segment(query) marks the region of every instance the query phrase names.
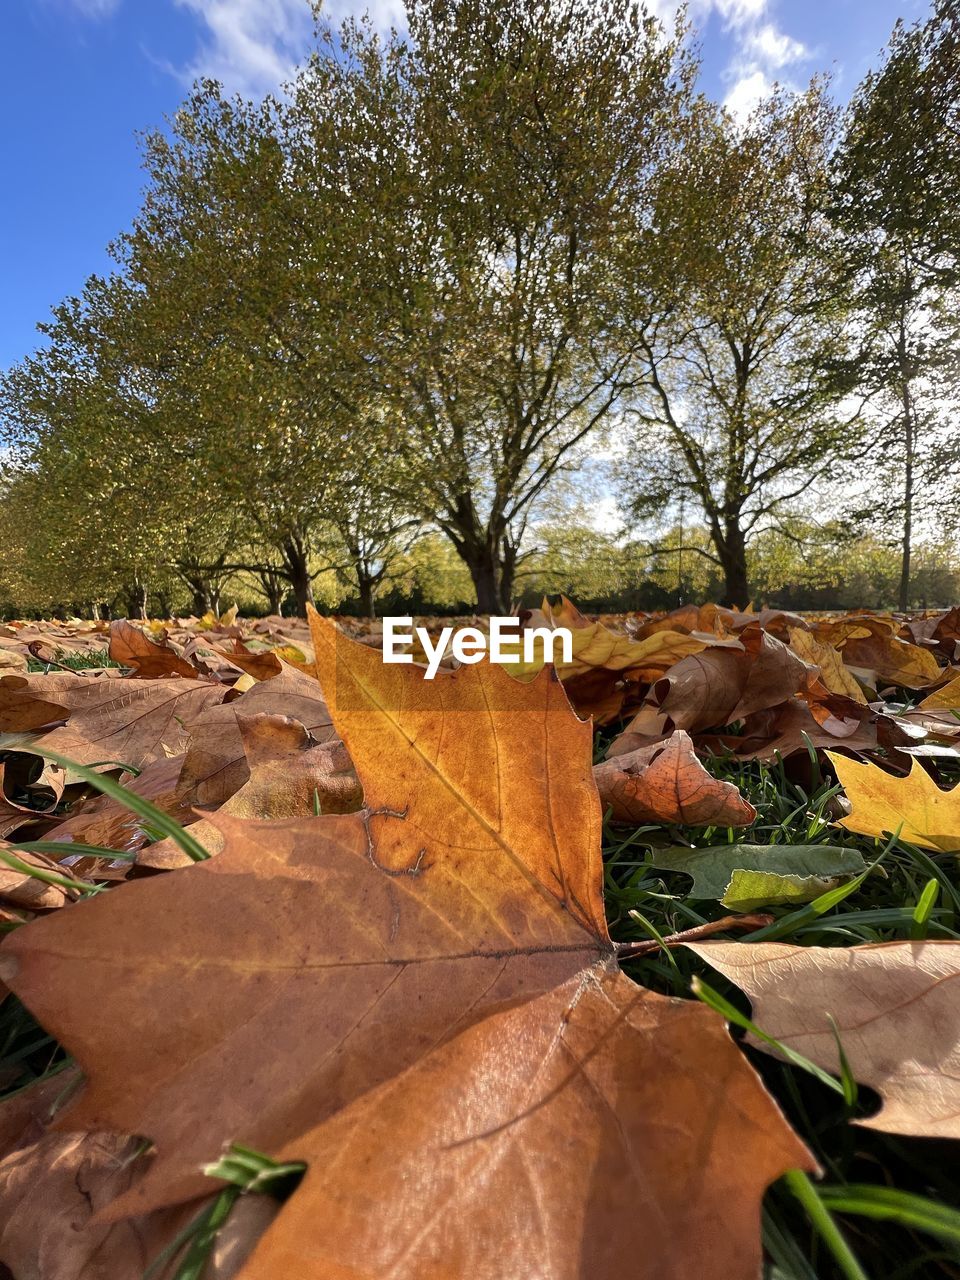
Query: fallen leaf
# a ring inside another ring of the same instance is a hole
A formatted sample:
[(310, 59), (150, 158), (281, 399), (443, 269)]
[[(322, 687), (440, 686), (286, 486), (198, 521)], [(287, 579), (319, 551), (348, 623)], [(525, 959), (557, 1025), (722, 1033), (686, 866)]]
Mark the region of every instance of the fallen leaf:
[(827, 845), (793, 846), (738, 843), (700, 848), (677, 847), (652, 851), (652, 865), (661, 869), (684, 872), (693, 878), (691, 897), (717, 899), (732, 910), (749, 911), (761, 905), (810, 901), (836, 884), (840, 877), (854, 875), (863, 871), (866, 866), (860, 852)]
[(188, 734), (188, 726), (205, 711), (222, 701), (227, 691), (222, 685), (177, 677), (139, 680), (117, 677), (89, 678), (79, 677), (65, 690), (58, 691), (56, 696), (70, 698), (69, 719), (66, 725), (52, 730), (39, 739), (37, 744), (81, 764), (116, 762), (135, 767), (182, 751)]
[(334, 735), (330, 715), (315, 677), (287, 669), (273, 678), (259, 682), (240, 696), (210, 707), (190, 725), (190, 739), (178, 786), (178, 799), (184, 806), (193, 805), (208, 809), (218, 808), (241, 788), (249, 777), (249, 767), (237, 717), (261, 714), (283, 715), (300, 722), (318, 742), (329, 741)]
[(684, 659), (671, 668), (655, 688), (661, 710), (675, 726), (693, 733), (726, 725), (787, 701), (808, 682), (809, 674), (806, 663), (780, 641), (762, 632), (758, 623), (752, 622), (740, 632), (741, 648), (713, 648)]
[[(752, 999), (754, 1021), (764, 1032), (829, 1071), (839, 1074), (840, 1064), (834, 1024), (854, 1078), (878, 1091), (884, 1104), (878, 1114), (855, 1123), (887, 1132), (936, 1137), (960, 1137), (960, 1044), (956, 1033), (958, 1000), (960, 996), (960, 942), (898, 942), (834, 948), (795, 946), (773, 942), (685, 944), (696, 954), (735, 983)], [(764, 1042), (754, 1041), (759, 1049), (772, 1052)]]
[[(338, 636), (331, 623), (311, 617), (322, 687), (365, 789), (364, 813), (261, 824), (218, 816), (226, 841), (220, 857), (133, 883), (15, 931), (0, 947), (0, 968), (14, 991), (77, 1058), (89, 1082), (63, 1124), (148, 1135), (157, 1153), (144, 1178), (105, 1211), (110, 1218), (177, 1203), (209, 1185), (195, 1172), (230, 1140), (312, 1166), (243, 1273), (246, 1278), (289, 1275), (305, 1280), (370, 1273), (372, 1237), (391, 1255), (395, 1280), (471, 1274), (480, 1280), (541, 1273), (548, 1240), (552, 1280), (622, 1278), (624, 1257), (647, 1255), (658, 1276), (754, 1277), (760, 1265), (759, 1200), (768, 1183), (786, 1168), (813, 1165), (714, 1012), (644, 991), (617, 972), (603, 914), (599, 800), (591, 777), (591, 727), (576, 719), (552, 671), (525, 685), (487, 663), (428, 680), (412, 666), (385, 666), (376, 651)], [(511, 1230), (503, 1231), (503, 1205), (511, 1207)]]
[(806, 628), (794, 627), (789, 632), (790, 649), (805, 662), (819, 668), (820, 677), (825, 687), (834, 693), (846, 696), (866, 706), (867, 699), (860, 686), (846, 666), (839, 651), (831, 645), (816, 639)]
[(133, 668), (138, 678), (147, 679), (176, 676), (192, 679), (198, 679), (201, 672), (172, 648), (162, 632), (160, 642), (152, 641), (142, 629), (125, 620), (114, 620), (110, 625), (109, 657), (119, 665)]
[[(119, 801), (103, 795), (96, 795), (45, 834), (44, 839), (61, 842), (75, 842), (128, 852), (139, 850), (150, 839), (143, 828), (143, 820)], [(195, 819), (192, 809), (181, 804), (177, 789), (184, 758), (183, 754), (157, 760), (145, 766), (137, 777), (125, 778), (122, 783), (124, 789), (149, 801), (185, 826)]]
[[(266, 819), (301, 817), (316, 813), (346, 813), (358, 810), (362, 802), (362, 791), (345, 746), (336, 740), (318, 744), (300, 722), (287, 717), (262, 714), (246, 717), (238, 714), (238, 724), (249, 771), (248, 780), (221, 807), (219, 813), (241, 818)], [(188, 865), (191, 860), (175, 842), (168, 838), (150, 846), (137, 859), (138, 864), (163, 869)], [(211, 855), (222, 851), (224, 840), (221, 828), (206, 817), (192, 824), (191, 833)]]
[(651, 822), (697, 826), (748, 826), (756, 817), (756, 810), (740, 793), (735, 785), (715, 779), (700, 763), (688, 734), (678, 730), (662, 743), (640, 748), (594, 767), (594, 777), (604, 808), (611, 807), (613, 821), (636, 824)]
[(960, 676), (956, 676), (947, 683), (930, 694), (919, 703), (919, 707), (925, 710), (944, 710), (960, 708)]
[(898, 833), (901, 839), (924, 848), (950, 852), (960, 850), (960, 784), (948, 791), (943, 791), (917, 760), (912, 760), (908, 777), (897, 777), (871, 763), (854, 761), (838, 754), (827, 753), (852, 807), (850, 813), (838, 821), (848, 830), (875, 837)]
[(916, 689), (935, 683), (940, 678), (940, 667), (934, 654), (929, 650), (903, 640), (895, 634), (897, 625), (893, 620), (872, 616), (857, 616), (848, 618), (818, 623), (814, 633), (817, 638), (839, 649), (847, 666), (863, 671), (870, 678)]

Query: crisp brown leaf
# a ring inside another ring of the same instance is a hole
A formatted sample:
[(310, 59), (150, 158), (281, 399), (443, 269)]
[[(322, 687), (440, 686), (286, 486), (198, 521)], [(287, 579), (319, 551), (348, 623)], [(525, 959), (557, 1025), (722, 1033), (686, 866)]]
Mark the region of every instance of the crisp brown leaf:
[[(62, 842), (73, 841), (132, 853), (146, 844), (149, 837), (143, 828), (142, 819), (119, 801), (99, 794), (88, 800), (45, 834), (45, 839)], [(187, 825), (195, 820), (193, 809), (181, 803), (177, 790), (184, 754), (154, 761), (143, 768), (138, 777), (123, 779), (124, 789), (146, 799), (182, 824)]]
[(280, 675), (258, 683), (240, 695), (229, 694), (229, 700), (210, 708), (190, 725), (190, 742), (179, 781), (178, 794), (180, 803), (210, 809), (217, 808), (238, 791), (249, 778), (249, 768), (237, 717), (264, 714), (283, 715), (299, 721), (318, 742), (328, 741), (335, 736), (329, 712), (316, 679), (286, 667)]
[(39, 739), (39, 745), (84, 765), (110, 761), (139, 767), (148, 762), (182, 752), (188, 735), (188, 726), (204, 712), (222, 701), (227, 691), (222, 685), (175, 677), (141, 680), (119, 677), (73, 677), (74, 683), (56, 691), (57, 700), (69, 700), (69, 719), (66, 725), (52, 730)]
[[(358, 810), (362, 802), (362, 791), (345, 746), (337, 740), (319, 744), (300, 722), (284, 716), (258, 715), (237, 718), (249, 771), (248, 780), (221, 806), (219, 813), (241, 818), (266, 819), (302, 817), (315, 813), (346, 813)], [(190, 860), (175, 842), (168, 838), (146, 848), (137, 859), (138, 864), (164, 869), (188, 865)], [(221, 852), (224, 844), (222, 829), (206, 817), (192, 824), (191, 833), (210, 854)]]
[(695, 733), (712, 727), (716, 728), (783, 703), (804, 687), (811, 676), (807, 664), (780, 641), (762, 631), (758, 622), (751, 622), (740, 631), (740, 647), (712, 648), (684, 659), (671, 668), (656, 688), (661, 710), (676, 727)]
[[(960, 1045), (957, 1038), (957, 1009), (960, 1002), (960, 942), (934, 941), (823, 948), (772, 943), (706, 943), (685, 945), (743, 989), (754, 1004), (753, 1019), (763, 1031), (828, 1070), (839, 1073), (840, 1063), (832, 1017), (854, 1078), (878, 1091), (884, 1103), (879, 1113), (857, 1123), (888, 1132), (943, 1137), (960, 1137)], [(757, 1040), (757, 1047), (770, 1052), (769, 1046)]]
[(110, 625), (109, 657), (120, 665), (133, 668), (138, 678), (147, 679), (176, 676), (192, 679), (199, 679), (199, 670), (173, 649), (162, 632), (159, 643), (149, 638), (141, 628), (125, 620), (114, 620)]
[[(17, 930), (2, 944), (3, 972), (18, 994), (82, 1064), (90, 1081), (64, 1124), (149, 1135), (158, 1151), (143, 1179), (109, 1208), (110, 1217), (173, 1204), (206, 1189), (196, 1170), (233, 1139), (274, 1155), (300, 1153), (318, 1173), (338, 1157), (338, 1180), (361, 1196), (394, 1196), (409, 1247), (395, 1258), (395, 1280), (459, 1275), (459, 1260), (486, 1255), (479, 1277), (510, 1275), (514, 1237), (534, 1243), (555, 1223), (558, 1277), (618, 1278), (637, 1241), (707, 1233), (715, 1243), (705, 1276), (756, 1275), (760, 1194), (778, 1172), (810, 1160), (711, 1011), (644, 992), (618, 974), (602, 911), (598, 800), (591, 776), (591, 727), (577, 720), (551, 671), (524, 685), (493, 665), (466, 667), (428, 683), (414, 667), (385, 666), (375, 650), (343, 640), (329, 623), (314, 619), (314, 640), (323, 687), (364, 786), (367, 810), (358, 814), (262, 824), (217, 816), (226, 844), (219, 858), (138, 882)], [(283, 1228), (287, 1207), (265, 1239), (296, 1250), (296, 1266), (252, 1260), (244, 1276), (371, 1275), (367, 1236), (344, 1231), (319, 1185), (298, 1191), (310, 1230)], [(358, 1132), (379, 1086), (385, 1114), (404, 1093), (410, 1122), (378, 1141), (376, 1169), (364, 1169), (371, 1149)], [(444, 1262), (420, 1245), (414, 1224), (426, 1211), (450, 1247)], [(437, 1154), (448, 1120), (470, 1100), (458, 1123), (465, 1146)], [(632, 1186), (633, 1213), (608, 1218), (599, 1206)], [(511, 1232), (491, 1223), (492, 1205), (516, 1206)], [(647, 1249), (640, 1274), (664, 1276), (664, 1259)], [(563, 1198), (547, 1209), (533, 1190), (540, 1178)], [(328, 1241), (346, 1252), (317, 1268)], [(556, 1124), (575, 1116), (580, 1132)], [(401, 1164), (417, 1177), (395, 1178)]]
[(809, 1159), (797, 1142), (772, 1141), (765, 1124), (781, 1125), (768, 1100), (743, 1070), (743, 1062), (721, 1023), (688, 1002), (669, 1000), (638, 988), (623, 975), (590, 970), (541, 997), (484, 1019), (287, 1150), (305, 1152), (311, 1163), (301, 1190), (262, 1239), (242, 1280), (396, 1277), (400, 1280), (624, 1280), (755, 1279), (760, 1269), (758, 1198), (787, 1162), (809, 1166)]
[(611, 807), (613, 821), (634, 824), (653, 822), (670, 824), (736, 826), (748, 825), (756, 818), (756, 811), (733, 784), (715, 779), (698, 760), (689, 734), (677, 731), (664, 742), (640, 748), (594, 767), (594, 775), (602, 805)]

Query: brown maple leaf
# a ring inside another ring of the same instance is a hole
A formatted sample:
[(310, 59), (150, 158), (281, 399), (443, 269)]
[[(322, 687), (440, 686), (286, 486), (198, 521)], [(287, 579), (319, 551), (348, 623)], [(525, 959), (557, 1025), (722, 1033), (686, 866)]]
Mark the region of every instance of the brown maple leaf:
[(384, 1257), (397, 1280), (550, 1275), (552, 1280), (613, 1280), (631, 1257), (636, 1275), (754, 1277), (759, 1266), (759, 1201), (765, 1187), (786, 1168), (813, 1163), (712, 1010), (641, 990), (619, 972), (603, 915), (599, 801), (591, 776), (591, 728), (576, 719), (552, 671), (525, 685), (486, 663), (428, 681), (413, 667), (385, 666), (376, 650), (339, 638), (333, 626), (313, 616), (314, 642), (323, 690), (363, 783), (367, 808), (360, 814), (264, 823), (218, 817), (226, 845), (219, 858), (132, 884), (15, 931), (0, 950), (2, 976), (84, 1067), (90, 1083), (62, 1120), (67, 1127), (148, 1134), (158, 1150), (144, 1177), (109, 1208), (111, 1218), (177, 1203), (210, 1187), (196, 1171), (230, 1140), (309, 1163), (312, 1169), (243, 1272), (244, 1280), (381, 1275)]

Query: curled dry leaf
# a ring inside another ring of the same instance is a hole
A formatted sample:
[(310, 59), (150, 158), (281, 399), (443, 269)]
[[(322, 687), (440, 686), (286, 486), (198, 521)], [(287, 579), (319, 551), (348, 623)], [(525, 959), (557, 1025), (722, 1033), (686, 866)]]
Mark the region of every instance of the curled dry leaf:
[[(68, 894), (63, 887), (48, 882), (10, 865), (5, 859), (0, 859), (0, 897), (6, 904), (32, 911), (55, 909), (61, 907), (68, 899)], [(0, 850), (6, 850), (19, 861), (44, 872), (57, 872), (62, 870), (57, 863), (41, 854), (15, 850), (0, 839)]]
[[(149, 838), (143, 827), (142, 819), (119, 801), (97, 793), (44, 835), (47, 840), (62, 842), (74, 842), (99, 846), (106, 850), (111, 849), (132, 852), (142, 847)], [(146, 799), (185, 826), (196, 819), (192, 809), (181, 804), (176, 790), (184, 758), (183, 754), (157, 760), (145, 766), (138, 776), (122, 778), (123, 789)]]
[[(740, 987), (752, 1000), (754, 1021), (766, 1033), (829, 1071), (839, 1073), (840, 1063), (832, 1019), (854, 1078), (878, 1091), (884, 1103), (879, 1113), (857, 1123), (888, 1132), (939, 1137), (960, 1137), (960, 1041), (957, 1034), (960, 999), (960, 942), (900, 942), (837, 948), (803, 947), (777, 943), (702, 943), (685, 945)], [(772, 1052), (763, 1042), (756, 1047)]]
[(832, 693), (843, 695), (865, 705), (867, 700), (859, 684), (846, 666), (838, 649), (814, 637), (808, 629), (794, 626), (789, 633), (790, 649), (805, 662), (819, 668), (821, 682)]
[(323, 742), (335, 737), (329, 712), (315, 678), (287, 668), (280, 675), (258, 683), (243, 693), (208, 709), (191, 724), (189, 746), (178, 784), (178, 799), (183, 806), (195, 805), (207, 809), (218, 808), (244, 785), (251, 774), (237, 717), (264, 714), (287, 716), (300, 722), (316, 741)]
[(894, 776), (872, 763), (850, 760), (838, 754), (827, 753), (851, 806), (851, 812), (839, 820), (839, 824), (848, 830), (875, 837), (898, 833), (904, 841), (926, 848), (949, 852), (960, 850), (960, 783), (948, 791), (942, 791), (918, 761), (912, 760), (908, 777)]
[[(20, 1280), (137, 1280), (199, 1209), (194, 1204), (116, 1223), (97, 1222), (96, 1213), (129, 1186), (145, 1165), (140, 1141), (111, 1133), (61, 1133), (49, 1131), (62, 1099), (74, 1091), (80, 1073), (69, 1068), (25, 1088), (0, 1105), (0, 1263)], [(155, 1280), (171, 1280), (173, 1265), (155, 1273)]]
[(603, 807), (611, 806), (613, 821), (637, 824), (647, 822), (701, 826), (746, 826), (756, 818), (756, 810), (740, 793), (735, 785), (715, 779), (697, 758), (691, 738), (684, 731), (677, 731), (664, 742), (641, 748), (594, 766), (594, 777)]
[[(370, 1274), (373, 1234), (398, 1280), (434, 1280), (469, 1273), (481, 1280), (544, 1274), (546, 1240), (554, 1280), (620, 1280), (626, 1256), (640, 1276), (754, 1278), (760, 1265), (759, 1200), (767, 1184), (786, 1168), (813, 1164), (710, 1009), (643, 991), (618, 972), (602, 913), (599, 802), (591, 777), (591, 728), (576, 719), (553, 672), (521, 684), (494, 665), (471, 666), (429, 682), (413, 667), (383, 665), (377, 652), (339, 637), (331, 624), (314, 617), (314, 640), (324, 693), (365, 788), (364, 813), (262, 824), (219, 816), (225, 851), (207, 862), (140, 881), (15, 931), (0, 948), (3, 972), (19, 996), (77, 1057), (90, 1081), (63, 1123), (149, 1135), (158, 1151), (144, 1178), (109, 1207), (110, 1218), (175, 1204), (207, 1188), (195, 1170), (233, 1140), (312, 1167), (244, 1270), (243, 1279)], [(503, 1205), (510, 1204), (511, 1230), (503, 1231)]]
[[(555, 652), (555, 667), (576, 710), (583, 716), (592, 716), (597, 724), (610, 723), (621, 713), (625, 699), (624, 682), (655, 680), (682, 657), (699, 652), (710, 642), (708, 637), (695, 637), (687, 633), (660, 629), (641, 639), (612, 631), (599, 622), (590, 622), (563, 596), (559, 608), (552, 608), (545, 599), (540, 610), (524, 616), (524, 630), (568, 628), (571, 634), (572, 661), (561, 661), (559, 646)], [(540, 647), (536, 660), (530, 663), (519, 662), (508, 667), (512, 675), (521, 680), (532, 679), (543, 667), (543, 651)]]
[(820, 622), (813, 631), (817, 639), (840, 649), (844, 662), (872, 680), (900, 685), (913, 689), (923, 688), (937, 682), (940, 677), (940, 667), (934, 654), (929, 650), (899, 638), (896, 633), (898, 625), (893, 619), (867, 615)]
[[(300, 722), (287, 717), (262, 714), (248, 717), (237, 716), (250, 776), (240, 789), (221, 806), (220, 813), (240, 818), (265, 819), (303, 817), (317, 813), (346, 813), (356, 811), (362, 803), (362, 791), (345, 746), (336, 740), (318, 744)], [(191, 861), (175, 842), (168, 838), (146, 848), (137, 859), (138, 864), (164, 869), (187, 865)], [(221, 853), (224, 843), (222, 829), (206, 817), (191, 825), (191, 833), (210, 854)]]
[(786, 702), (809, 681), (809, 671), (805, 662), (780, 641), (762, 631), (758, 622), (752, 622), (740, 632), (741, 647), (713, 648), (684, 659), (671, 668), (656, 688), (661, 710), (677, 728), (698, 732), (712, 727), (716, 728)]
[(133, 668), (138, 678), (147, 679), (176, 676), (192, 679), (199, 679), (200, 671), (176, 651), (167, 641), (165, 633), (161, 633), (159, 642), (150, 639), (142, 629), (128, 621), (120, 619), (110, 623), (109, 657), (121, 666)]

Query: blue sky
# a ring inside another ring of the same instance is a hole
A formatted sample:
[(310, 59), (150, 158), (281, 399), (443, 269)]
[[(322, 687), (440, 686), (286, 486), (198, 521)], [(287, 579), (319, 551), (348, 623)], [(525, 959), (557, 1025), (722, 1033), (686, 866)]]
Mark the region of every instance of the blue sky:
[[(0, 370), (36, 347), (36, 325), (62, 297), (78, 291), (89, 274), (109, 270), (107, 244), (135, 215), (142, 183), (136, 133), (158, 125), (175, 109), (195, 75), (213, 75), (241, 93), (262, 94), (280, 83), (310, 44), (312, 23), (307, 0), (3, 0), (0, 40)], [(740, 112), (746, 110), (773, 80), (799, 86), (818, 70), (832, 70), (837, 96), (844, 100), (877, 56), (898, 16), (911, 20), (926, 13), (926, 0), (690, 0), (688, 8), (702, 40), (705, 88)], [(335, 0), (326, 12), (332, 17), (369, 8), (379, 26), (402, 21), (402, 0)], [(659, 0), (652, 8), (668, 15), (674, 0)]]

